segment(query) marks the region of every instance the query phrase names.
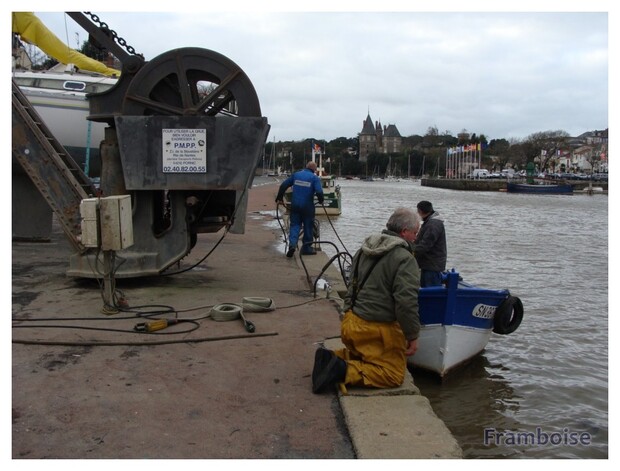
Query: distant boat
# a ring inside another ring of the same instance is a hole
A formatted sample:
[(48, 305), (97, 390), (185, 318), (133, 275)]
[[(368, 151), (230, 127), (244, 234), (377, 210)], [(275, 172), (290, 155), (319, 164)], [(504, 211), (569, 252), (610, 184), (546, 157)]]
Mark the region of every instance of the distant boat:
[[(323, 191), (324, 199), (323, 205), (319, 205), (318, 200), (315, 194), (315, 204), (317, 207), (316, 215), (340, 215), (342, 211), (342, 195), (340, 186), (335, 184), (335, 176), (333, 175), (327, 174), (323, 165), (323, 152), (325, 152), (318, 147), (313, 145), (312, 150), (312, 161), (317, 163), (317, 173), (320, 178)], [(317, 154), (318, 156), (318, 163), (317, 160)]]
[(318, 200), (316, 201), (317, 207), (316, 214), (319, 215), (325, 214), (330, 215), (340, 215), (342, 211), (342, 196), (340, 186), (335, 184), (335, 177), (332, 175), (321, 175), (320, 177), (322, 185), (324, 197), (323, 205), (318, 205)]
[(547, 194), (573, 194), (573, 187), (569, 184), (539, 184), (517, 183), (507, 183), (507, 191), (511, 193)]

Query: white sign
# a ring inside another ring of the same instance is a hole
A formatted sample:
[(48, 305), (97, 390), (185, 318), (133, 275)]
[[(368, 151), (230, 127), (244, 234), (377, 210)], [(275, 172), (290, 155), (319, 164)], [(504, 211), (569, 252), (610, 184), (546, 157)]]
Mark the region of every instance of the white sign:
[(482, 304), (479, 304), (474, 307), (472, 314), (474, 316), (483, 319), (493, 319), (497, 308), (494, 306)]
[(162, 169), (164, 173), (206, 173), (206, 129), (162, 129)]

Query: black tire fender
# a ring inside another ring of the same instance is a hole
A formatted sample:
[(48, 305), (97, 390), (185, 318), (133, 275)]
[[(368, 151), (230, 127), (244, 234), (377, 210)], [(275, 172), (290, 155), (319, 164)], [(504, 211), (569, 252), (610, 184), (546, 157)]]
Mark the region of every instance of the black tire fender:
[(509, 296), (497, 307), (494, 317), (494, 323), (493, 332), (498, 334), (505, 335), (511, 334), (513, 332), (519, 327), (523, 318), (524, 310), (523, 305), (519, 297)]

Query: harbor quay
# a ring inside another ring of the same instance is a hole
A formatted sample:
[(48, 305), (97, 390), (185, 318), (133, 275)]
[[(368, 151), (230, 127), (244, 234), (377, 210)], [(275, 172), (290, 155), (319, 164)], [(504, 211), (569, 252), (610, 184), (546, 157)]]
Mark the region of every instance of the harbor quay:
[[(506, 191), (507, 183), (507, 179), (458, 179), (436, 178), (423, 178), (421, 181), (421, 186), (425, 186), (439, 188), (464, 191)], [(570, 185), (573, 187), (574, 191), (584, 193), (588, 192), (589, 188), (596, 188), (595, 193), (607, 193), (608, 189), (608, 182), (569, 181)]]
[[(339, 299), (336, 293), (315, 295), (298, 255), (289, 260), (280, 248), (283, 234), (273, 226), (276, 183), (250, 188), (245, 234), (201, 234), (193, 251), (167, 274), (156, 277), (115, 280), (115, 291), (125, 308), (115, 314), (103, 310), (102, 286), (97, 280), (66, 276), (71, 248), (55, 219), (49, 242), (12, 242), (12, 459), (250, 459), (459, 458), (463, 454), (453, 436), (408, 375), (404, 385), (393, 390), (359, 390), (313, 394), (310, 387), (315, 348), (323, 342), (329, 349), (339, 345), (340, 325)], [(269, 300), (273, 309), (243, 308), (242, 318), (223, 321), (212, 316), (214, 306), (231, 305), (244, 306), (247, 299)], [(310, 277), (318, 275), (328, 258), (321, 252), (303, 260)], [(143, 326), (157, 319), (168, 319), (169, 327), (146, 333)], [(253, 324), (253, 332), (244, 325), (243, 318)]]

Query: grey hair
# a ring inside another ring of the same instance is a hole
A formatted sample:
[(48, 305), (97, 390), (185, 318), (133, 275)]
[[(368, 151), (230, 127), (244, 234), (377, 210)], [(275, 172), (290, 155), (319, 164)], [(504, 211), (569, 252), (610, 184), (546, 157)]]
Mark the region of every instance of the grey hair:
[(386, 225), (387, 230), (400, 234), (403, 230), (408, 229), (417, 230), (420, 224), (420, 218), (417, 213), (407, 208), (401, 207), (395, 210), (390, 217)]

